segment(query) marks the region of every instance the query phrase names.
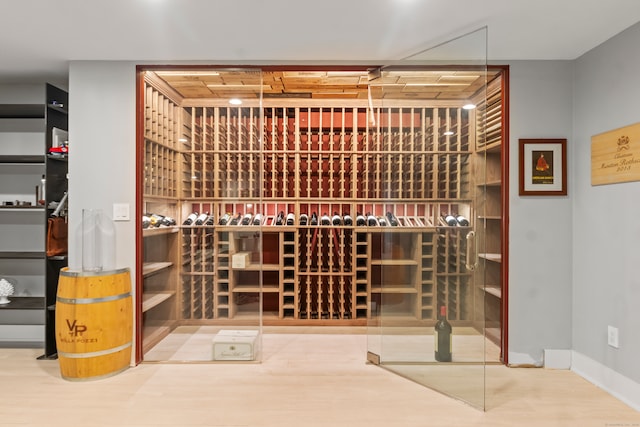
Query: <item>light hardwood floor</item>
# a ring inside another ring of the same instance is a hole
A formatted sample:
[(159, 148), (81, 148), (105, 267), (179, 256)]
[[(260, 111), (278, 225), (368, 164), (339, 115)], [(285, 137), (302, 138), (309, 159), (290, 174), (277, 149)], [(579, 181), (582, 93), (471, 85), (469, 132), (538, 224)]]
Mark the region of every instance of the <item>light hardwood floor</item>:
[(0, 426), (130, 426), (295, 427), (329, 426), (336, 427), (512, 426), (535, 427), (542, 426), (585, 427), (640, 426), (640, 413), (570, 371), (539, 369), (520, 369), (494, 365), (487, 367), (487, 411), (483, 412), (366, 362), (367, 336), (363, 334), (266, 333), (264, 339), (262, 363), (189, 363), (144, 363), (113, 377), (97, 381), (71, 382), (61, 379), (57, 361), (38, 361), (39, 349), (0, 349)]

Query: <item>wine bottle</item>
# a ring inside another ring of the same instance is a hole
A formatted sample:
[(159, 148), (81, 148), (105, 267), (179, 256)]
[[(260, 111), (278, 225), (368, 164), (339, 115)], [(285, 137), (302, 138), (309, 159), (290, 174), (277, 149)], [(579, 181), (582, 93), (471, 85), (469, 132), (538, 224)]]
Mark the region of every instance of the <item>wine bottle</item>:
[(308, 221), (308, 215), (306, 213), (302, 213), (300, 216), (299, 223), (300, 221), (300, 225), (307, 225)]
[(461, 215), (457, 215), (456, 218), (457, 223), (461, 226), (469, 226), (470, 224), (467, 218)]
[(242, 214), (240, 213), (239, 213), (230, 221), (230, 225), (234, 226), (239, 224), (242, 218)]
[(318, 220), (317, 213), (315, 212), (313, 212), (311, 217), (310, 224), (310, 225), (314, 226), (318, 225)]
[(146, 229), (150, 227), (151, 223), (149, 214), (146, 214), (142, 216), (142, 225), (143, 229)]
[(359, 212), (358, 211), (356, 218), (356, 225), (359, 226), (365, 226), (366, 224), (366, 220), (364, 216)]
[(449, 214), (448, 214), (444, 216), (444, 220), (447, 225), (452, 226), (457, 226), (458, 223), (456, 219), (453, 215)]
[(331, 225), (331, 220), (328, 215), (327, 213), (324, 213), (321, 218), (321, 225), (326, 226)]
[(452, 358), (452, 328), (446, 317), (446, 306), (440, 306), (440, 314), (437, 322), (434, 328), (434, 342), (435, 346), (434, 350), (435, 360), (441, 362), (451, 362)]
[(191, 225), (195, 222), (198, 217), (198, 212), (192, 212), (186, 219), (183, 223), (183, 225)]
[(203, 225), (207, 219), (209, 215), (209, 213), (207, 212), (201, 214), (196, 218), (195, 225)]
[(348, 213), (343, 215), (343, 221), (345, 226), (352, 226), (353, 224), (353, 220), (351, 216)]
[(276, 225), (283, 225), (284, 223), (284, 212), (282, 211), (280, 211), (276, 219), (275, 224)]
[(219, 225), (227, 225), (227, 223), (231, 220), (231, 216), (229, 213), (225, 213), (219, 220)]
[(248, 213), (244, 215), (241, 222), (241, 225), (248, 225), (251, 223), (252, 215), (253, 214)]
[(255, 225), (261, 225), (262, 223), (262, 214), (259, 213), (254, 216), (252, 224)]
[(288, 213), (286, 217), (286, 225), (290, 226), (294, 225), (295, 221), (295, 215), (292, 213)]
[(167, 216), (166, 216), (162, 219), (161, 224), (161, 225), (166, 226), (175, 226), (176, 224), (176, 222), (174, 218)]
[(214, 216), (213, 215), (209, 215), (207, 219), (204, 224), (204, 225), (209, 226), (213, 226), (215, 222), (214, 220)]
[(399, 225), (397, 218), (390, 212), (387, 212), (386, 215), (388, 224), (391, 226), (395, 226), (394, 227)]
[(338, 226), (341, 225), (342, 221), (342, 219), (340, 215), (336, 212), (334, 212), (334, 214), (332, 217), (331, 221), (334, 226)]
[(388, 225), (386, 217), (382, 216), (381, 216), (377, 218), (378, 222), (379, 225), (384, 227)]
[(367, 218), (367, 225), (370, 226), (378, 226), (379, 224), (377, 218), (373, 215), (369, 213), (366, 214)]

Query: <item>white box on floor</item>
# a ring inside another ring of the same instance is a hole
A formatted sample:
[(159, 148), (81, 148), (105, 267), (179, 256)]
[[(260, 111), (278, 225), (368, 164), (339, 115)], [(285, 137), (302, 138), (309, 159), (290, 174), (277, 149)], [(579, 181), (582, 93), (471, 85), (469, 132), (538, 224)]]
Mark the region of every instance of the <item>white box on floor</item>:
[(251, 257), (251, 256), (250, 252), (238, 252), (232, 256), (232, 268), (240, 269), (244, 269), (248, 267), (250, 263)]
[(213, 339), (213, 360), (235, 360), (246, 361), (255, 359), (255, 345), (258, 334), (257, 330), (221, 330)]

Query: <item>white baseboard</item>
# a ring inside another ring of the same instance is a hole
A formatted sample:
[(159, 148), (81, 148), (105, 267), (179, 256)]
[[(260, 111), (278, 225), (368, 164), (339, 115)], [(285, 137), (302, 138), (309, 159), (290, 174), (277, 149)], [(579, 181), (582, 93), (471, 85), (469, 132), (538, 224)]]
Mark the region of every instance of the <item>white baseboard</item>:
[(640, 412), (640, 384), (622, 375), (608, 367), (575, 351), (572, 351), (571, 360), (571, 370), (595, 385), (601, 388), (636, 410)]
[(567, 349), (566, 350), (550, 349), (544, 349), (544, 367), (548, 369), (554, 369), (567, 370), (571, 368), (571, 361), (572, 351)]

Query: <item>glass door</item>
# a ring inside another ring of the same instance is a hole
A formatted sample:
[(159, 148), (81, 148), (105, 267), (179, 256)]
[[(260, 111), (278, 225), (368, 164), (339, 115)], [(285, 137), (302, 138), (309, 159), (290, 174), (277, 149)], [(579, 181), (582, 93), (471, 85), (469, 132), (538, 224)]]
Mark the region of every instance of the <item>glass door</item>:
[[(145, 71), (143, 80), (144, 118), (142, 145), (143, 167), (141, 177), (143, 191), (142, 208), (144, 213), (141, 236), (142, 244), (139, 310), (142, 314), (139, 329), (141, 359), (145, 361), (259, 361), (263, 308), (277, 311), (272, 297), (279, 286), (279, 261), (265, 256), (265, 245), (274, 245), (274, 236), (263, 234), (265, 210), (262, 200), (263, 141), (262, 74), (261, 69), (237, 69), (176, 67)], [(183, 84), (197, 79), (200, 85)]]
[[(366, 171), (380, 185), (375, 196), (383, 202), (367, 205), (371, 305), (368, 332), (368, 357), (370, 361), (407, 378), (483, 409), (485, 405), (485, 371), (487, 344), (485, 334), (484, 293), (477, 291), (478, 254), (483, 244), (477, 229), (484, 226), (478, 220), (484, 205), (478, 194), (484, 180), (484, 156), (475, 152), (475, 140), (484, 133), (484, 125), (474, 106), (484, 103), (486, 88), (486, 30), (482, 29), (371, 72), (369, 78), (369, 120)], [(422, 96), (407, 97), (408, 87)]]

